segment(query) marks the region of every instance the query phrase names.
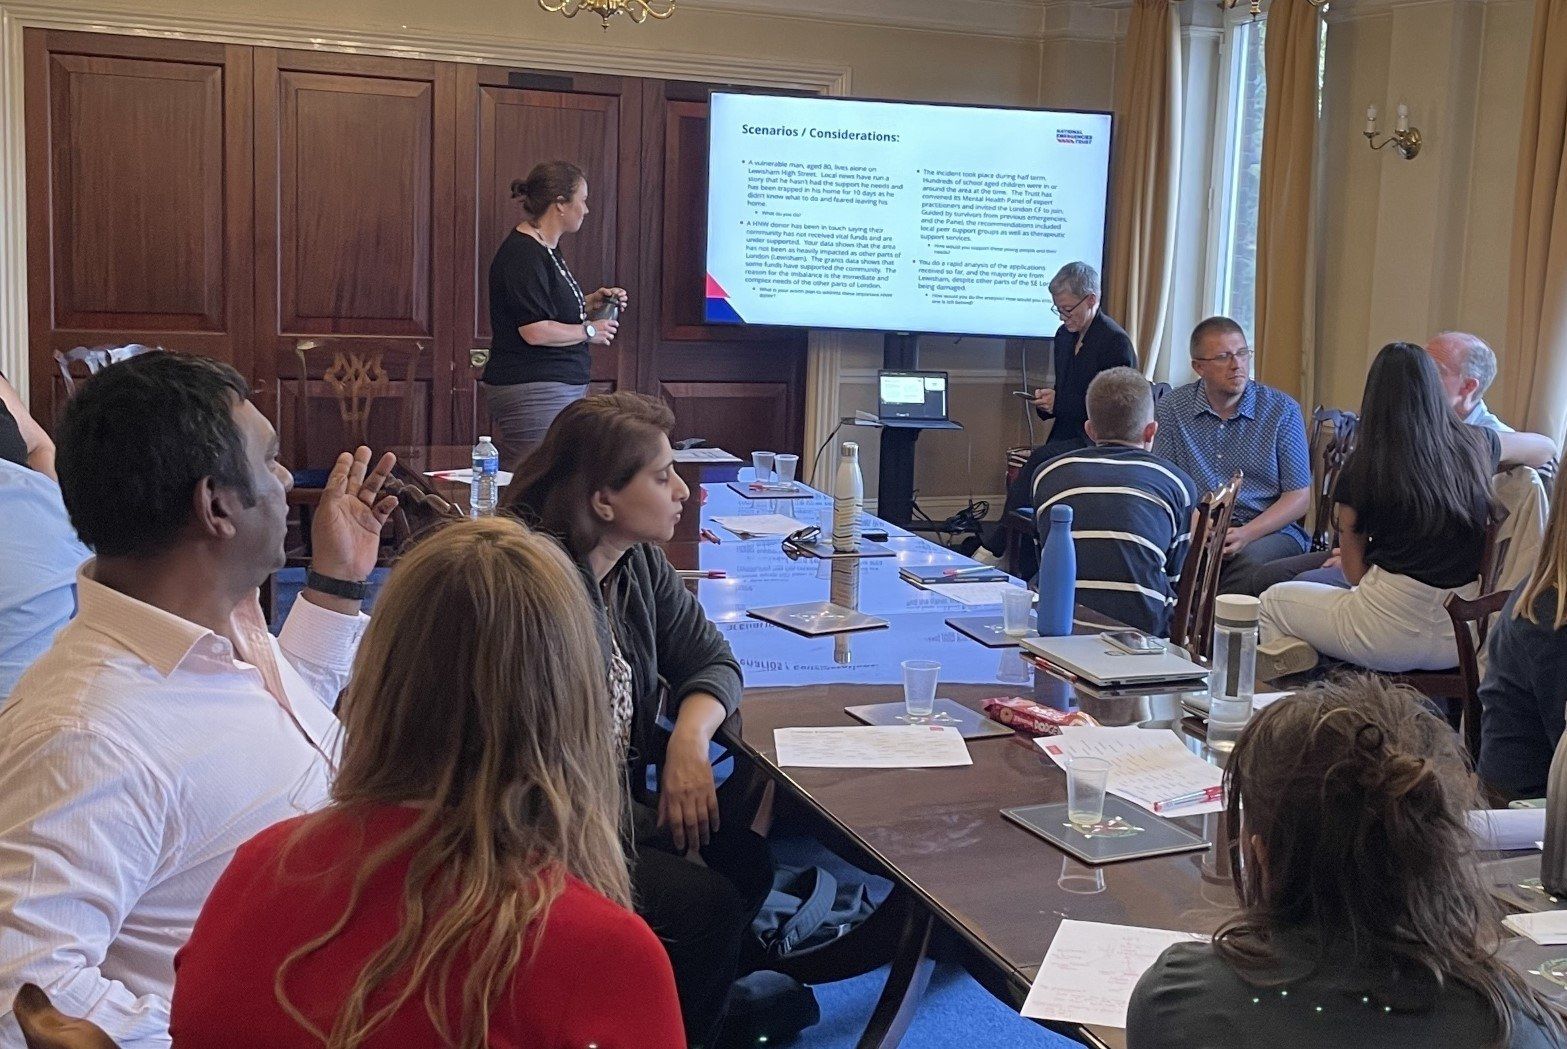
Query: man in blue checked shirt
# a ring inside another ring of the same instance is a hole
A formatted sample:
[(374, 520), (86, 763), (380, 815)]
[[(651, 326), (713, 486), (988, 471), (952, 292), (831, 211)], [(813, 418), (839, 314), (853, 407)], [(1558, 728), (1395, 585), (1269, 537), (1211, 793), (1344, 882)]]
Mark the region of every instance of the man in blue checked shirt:
[(1302, 410), (1291, 396), (1250, 379), (1251, 350), (1242, 327), (1228, 317), (1212, 317), (1199, 323), (1190, 337), (1191, 361), (1199, 379), (1166, 395), (1157, 405), (1158, 430), (1152, 452), (1175, 463), (1195, 479), (1199, 492), (1215, 490), (1240, 469), (1244, 475), (1224, 547), (1225, 562), (1220, 581), (1221, 593), (1257, 594), (1263, 583), (1261, 568), (1271, 561), (1305, 552), (1309, 541), (1299, 522), (1309, 506), (1311, 477), (1308, 447)]

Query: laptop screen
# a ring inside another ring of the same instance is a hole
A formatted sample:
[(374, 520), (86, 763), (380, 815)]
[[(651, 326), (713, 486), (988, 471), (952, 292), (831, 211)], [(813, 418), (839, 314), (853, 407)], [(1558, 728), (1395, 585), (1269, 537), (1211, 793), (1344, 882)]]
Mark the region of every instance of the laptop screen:
[(948, 373), (919, 371), (880, 371), (879, 376), (879, 417), (886, 418), (930, 420), (945, 420), (948, 414), (947, 399)]

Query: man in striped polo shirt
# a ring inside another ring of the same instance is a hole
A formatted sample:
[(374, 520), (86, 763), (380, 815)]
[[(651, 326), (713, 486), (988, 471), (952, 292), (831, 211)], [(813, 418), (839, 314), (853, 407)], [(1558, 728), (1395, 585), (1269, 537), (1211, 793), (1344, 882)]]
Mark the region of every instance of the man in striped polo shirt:
[(1072, 507), (1077, 564), (1077, 601), (1087, 607), (1155, 636), (1166, 636), (1177, 585), (1188, 548), (1194, 508), (1198, 497), (1194, 482), (1181, 468), (1149, 452), (1158, 428), (1150, 384), (1136, 369), (1118, 366), (1100, 373), (1088, 387), (1085, 432), (1094, 446), (1058, 456), (1041, 467), (1034, 481), (1034, 502), (1041, 549), (1050, 529), (1049, 508), (1060, 502)]

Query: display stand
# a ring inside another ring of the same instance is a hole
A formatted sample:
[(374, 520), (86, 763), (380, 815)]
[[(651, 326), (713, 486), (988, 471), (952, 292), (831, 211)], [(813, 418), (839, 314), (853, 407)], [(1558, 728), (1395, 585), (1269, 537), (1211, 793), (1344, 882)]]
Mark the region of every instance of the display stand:
[[(883, 419), (880, 440), (880, 452), (877, 485), (877, 517), (912, 531), (933, 531), (933, 523), (913, 521), (914, 461), (915, 443), (923, 429), (962, 429), (961, 424), (953, 421)], [(919, 334), (889, 332), (884, 337), (883, 366), (885, 370), (919, 370)]]

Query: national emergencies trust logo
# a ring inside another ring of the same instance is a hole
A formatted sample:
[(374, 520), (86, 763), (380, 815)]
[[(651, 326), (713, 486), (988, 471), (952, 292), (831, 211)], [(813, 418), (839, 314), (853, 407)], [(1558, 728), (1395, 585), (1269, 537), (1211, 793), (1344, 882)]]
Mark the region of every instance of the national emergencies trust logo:
[(1090, 145), (1094, 140), (1094, 136), (1087, 132), (1075, 129), (1057, 129), (1055, 138), (1058, 143), (1068, 145)]

